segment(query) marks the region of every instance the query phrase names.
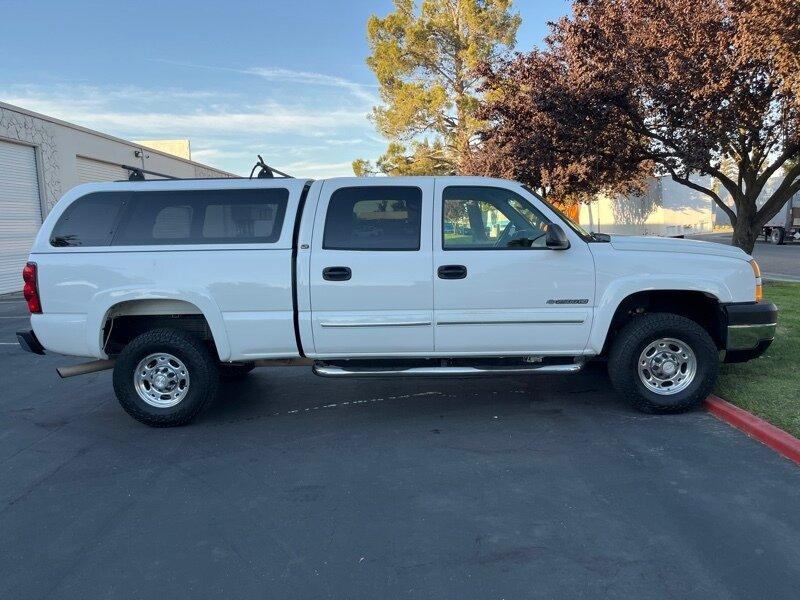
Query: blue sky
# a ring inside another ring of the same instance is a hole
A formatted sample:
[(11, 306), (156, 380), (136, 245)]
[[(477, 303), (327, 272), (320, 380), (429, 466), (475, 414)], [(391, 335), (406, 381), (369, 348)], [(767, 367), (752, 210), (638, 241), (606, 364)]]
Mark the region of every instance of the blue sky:
[[(391, 0), (310, 0), (251, 2), (171, 1), (152, 2), (0, 0), (0, 100), (128, 139), (191, 138), (194, 159), (240, 174), (248, 173), (257, 152), (270, 164), (299, 176), (321, 177), (352, 174), (349, 163), (356, 157), (375, 159), (387, 145), (366, 118), (378, 98), (374, 78), (364, 62), (368, 52), (365, 30), (369, 14), (386, 15), (391, 9)], [(522, 0), (515, 7), (524, 20), (517, 41), (518, 50), (528, 50), (547, 34), (546, 22), (568, 12), (568, 3), (561, 0)]]

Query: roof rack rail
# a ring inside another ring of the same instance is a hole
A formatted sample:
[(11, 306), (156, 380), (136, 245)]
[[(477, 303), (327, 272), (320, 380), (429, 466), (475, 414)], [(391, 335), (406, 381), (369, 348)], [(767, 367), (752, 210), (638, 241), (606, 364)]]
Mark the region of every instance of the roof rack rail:
[(270, 166), (265, 163), (261, 155), (257, 155), (258, 160), (252, 169), (249, 178), (253, 178), (254, 173), (259, 169), (258, 173), (256, 174), (256, 178), (272, 178), (276, 175), (286, 178), (293, 178), (293, 177)]
[[(186, 178), (178, 177), (145, 169), (141, 167), (136, 167), (122, 164), (121, 167), (129, 172), (128, 181), (146, 181), (145, 175), (150, 175), (171, 180), (181, 180)], [(293, 178), (293, 177), (266, 164), (261, 155), (257, 155), (258, 159), (249, 176), (252, 179), (257, 169), (259, 169), (256, 178), (272, 178), (278, 176), (285, 178)], [(242, 178), (240, 177), (228, 177), (231, 178)]]
[(145, 181), (145, 174), (151, 175), (167, 179), (181, 179), (174, 176), (156, 172), (137, 167), (125, 165), (121, 165), (122, 168), (130, 171), (128, 179), (130, 181)]

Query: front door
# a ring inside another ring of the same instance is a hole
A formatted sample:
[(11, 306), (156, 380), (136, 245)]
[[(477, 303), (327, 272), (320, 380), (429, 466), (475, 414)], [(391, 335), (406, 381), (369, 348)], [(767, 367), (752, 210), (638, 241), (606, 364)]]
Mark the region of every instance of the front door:
[[(434, 295), (435, 349), (437, 353), (454, 355), (466, 353), (488, 355), (580, 354), (586, 346), (591, 326), (595, 284), (594, 263), (587, 243), (558, 219), (556, 214), (517, 184), (501, 182), (490, 186), (477, 179), (437, 179), (434, 208)], [(547, 226), (552, 221), (563, 225), (572, 245), (568, 250), (551, 250), (545, 245)]]
[(357, 356), (428, 355), (433, 351), (433, 290), (431, 234), (434, 179), (428, 178), (406, 178), (401, 185), (386, 185), (380, 179), (330, 179), (323, 184), (315, 218), (310, 267), (312, 324), (315, 352), (318, 357)]

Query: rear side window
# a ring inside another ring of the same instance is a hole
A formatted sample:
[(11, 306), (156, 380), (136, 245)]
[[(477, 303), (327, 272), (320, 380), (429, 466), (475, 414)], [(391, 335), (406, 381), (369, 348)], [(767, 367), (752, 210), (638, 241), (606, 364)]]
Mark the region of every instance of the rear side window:
[(204, 238), (234, 240), (241, 238), (253, 238), (274, 240), (276, 231), (280, 234), (280, 226), (276, 227), (279, 211), (275, 204), (259, 202), (241, 202), (243, 203), (211, 204), (206, 205), (202, 233)]
[(323, 248), (343, 250), (420, 250), (422, 191), (416, 187), (382, 186), (340, 188), (332, 194), (328, 205), (323, 238)]
[(138, 193), (125, 214), (112, 243), (116, 246), (129, 245), (265, 243), (275, 243), (280, 236), (285, 214), (289, 193), (287, 189), (258, 189), (216, 190), (164, 191)]
[(170, 239), (181, 240), (186, 239), (190, 237), (194, 211), (192, 205), (182, 205), (178, 206), (166, 206), (160, 209), (156, 216), (152, 231), (153, 238), (157, 240), (166, 240)]
[[(237, 189), (233, 190), (195, 190), (127, 192), (104, 192), (88, 195), (76, 201), (57, 224), (51, 241), (52, 245), (71, 246), (112, 246), (269, 243), (279, 240), (289, 195), (288, 189)], [(105, 235), (99, 235), (98, 231), (105, 231)], [(116, 212), (110, 208), (99, 207), (116, 207)]]
[(62, 247), (85, 246), (100, 246), (109, 245), (120, 213), (125, 205), (129, 194), (125, 193), (93, 193), (80, 198), (69, 206), (56, 224), (52, 232), (50, 242), (52, 246)]

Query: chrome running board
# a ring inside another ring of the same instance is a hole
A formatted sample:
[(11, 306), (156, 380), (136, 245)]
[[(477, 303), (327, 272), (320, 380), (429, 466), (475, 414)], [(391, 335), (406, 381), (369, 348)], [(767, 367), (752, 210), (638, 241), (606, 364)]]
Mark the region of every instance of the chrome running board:
[(463, 376), (525, 374), (557, 374), (576, 373), (582, 369), (583, 363), (529, 366), (511, 367), (479, 367), (459, 366), (391, 368), (346, 368), (338, 366), (320, 365), (314, 365), (313, 370), (314, 374), (324, 377), (380, 377), (403, 376)]

